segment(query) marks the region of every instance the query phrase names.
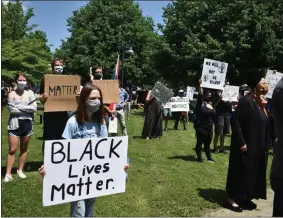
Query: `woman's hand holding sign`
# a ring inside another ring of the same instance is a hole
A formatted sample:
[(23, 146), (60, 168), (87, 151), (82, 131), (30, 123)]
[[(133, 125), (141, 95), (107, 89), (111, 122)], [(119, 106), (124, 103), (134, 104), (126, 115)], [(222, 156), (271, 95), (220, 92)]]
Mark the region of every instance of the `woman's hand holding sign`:
[(40, 95), (40, 99), (41, 103), (45, 104), (44, 103), (47, 101), (48, 96), (47, 93), (44, 93)]

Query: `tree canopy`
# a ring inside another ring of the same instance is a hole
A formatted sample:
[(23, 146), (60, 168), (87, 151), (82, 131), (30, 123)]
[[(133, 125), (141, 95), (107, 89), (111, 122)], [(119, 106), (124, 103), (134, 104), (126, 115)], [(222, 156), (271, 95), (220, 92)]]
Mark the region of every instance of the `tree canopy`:
[(29, 8), (25, 14), (21, 2), (18, 0), (14, 3), (10, 2), (6, 5), (1, 2), (2, 10), (2, 58), (2, 79), (10, 81), (13, 81), (15, 74), (21, 71), (28, 75), (30, 83), (38, 83), (44, 73), (49, 67), (51, 59), (51, 54), (50, 49), (47, 45), (47, 37), (45, 33), (39, 30), (31, 32), (38, 25), (33, 25), (29, 26), (28, 23), (29, 19), (34, 16), (33, 9)]
[(179, 0), (171, 3), (165, 8), (163, 16), (164, 20), (164, 26), (160, 25), (160, 29), (163, 33), (163, 45), (157, 53), (156, 57), (155, 67), (165, 79), (172, 81), (175, 86), (185, 84), (196, 84), (201, 75), (203, 61), (204, 57), (229, 63), (227, 76), (232, 84), (237, 84), (245, 82), (246, 72), (252, 68), (257, 68), (264, 71), (268, 68), (280, 70), (283, 69), (283, 38), (282, 25), (283, 5), (282, 1), (244, 1), (240, 0), (228, 1), (223, 0), (215, 1), (206, 0), (202, 1), (195, 1)]
[(143, 16), (138, 4), (130, 0), (111, 0), (107, 1), (101, 0), (93, 0), (79, 10), (73, 12), (73, 16), (68, 19), (68, 25), (71, 36), (65, 41), (63, 41), (60, 49), (56, 50), (55, 56), (65, 59), (67, 65), (70, 71), (80, 75), (87, 80), (89, 79), (88, 75), (89, 69), (95, 63), (101, 65), (104, 69), (104, 73), (106, 78), (110, 79), (115, 67), (118, 54), (120, 54), (120, 59), (122, 59), (122, 52), (132, 47), (134, 54), (129, 54), (125, 52), (124, 71), (124, 83), (128, 82), (132, 82), (139, 85), (148, 84), (153, 84), (158, 77), (153, 67), (153, 56), (160, 39), (158, 35), (154, 30), (154, 26), (152, 18)]

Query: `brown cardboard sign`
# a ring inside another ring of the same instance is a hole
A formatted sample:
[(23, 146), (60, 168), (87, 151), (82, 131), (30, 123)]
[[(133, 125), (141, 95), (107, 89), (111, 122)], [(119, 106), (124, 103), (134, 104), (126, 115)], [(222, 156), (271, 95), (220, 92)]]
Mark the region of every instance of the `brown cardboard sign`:
[(80, 76), (68, 75), (61, 75), (47, 74), (44, 78), (44, 91), (48, 96), (47, 100), (44, 105), (44, 111), (46, 112), (65, 111), (73, 111), (77, 109), (77, 102), (76, 97), (80, 92), (80, 80), (81, 80)]
[(117, 103), (120, 102), (119, 89), (119, 85), (118, 80), (93, 80), (92, 83), (101, 89), (102, 92), (103, 102), (105, 104)]

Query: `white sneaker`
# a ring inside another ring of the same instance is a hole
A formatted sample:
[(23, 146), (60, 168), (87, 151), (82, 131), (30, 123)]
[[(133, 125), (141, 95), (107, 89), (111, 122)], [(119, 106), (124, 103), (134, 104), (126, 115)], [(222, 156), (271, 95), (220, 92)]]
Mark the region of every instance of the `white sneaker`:
[(20, 178), (25, 179), (26, 177), (26, 175), (21, 171), (17, 170), (17, 173)]
[(4, 182), (9, 182), (13, 180), (12, 175), (10, 175), (6, 174), (4, 180)]

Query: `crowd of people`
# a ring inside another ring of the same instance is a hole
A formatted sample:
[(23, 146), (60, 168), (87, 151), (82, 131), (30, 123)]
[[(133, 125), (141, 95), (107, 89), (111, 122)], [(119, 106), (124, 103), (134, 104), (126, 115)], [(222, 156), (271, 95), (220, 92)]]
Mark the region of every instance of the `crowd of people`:
[[(196, 139), (195, 153), (198, 161), (203, 163), (202, 150), (203, 145), (208, 163), (214, 163), (211, 153), (228, 153), (224, 146), (225, 136), (229, 134), (232, 129), (228, 172), (226, 189), (229, 196), (224, 206), (236, 212), (256, 209), (257, 205), (251, 201), (255, 199), (266, 199), (266, 177), (269, 146), (275, 147), (271, 173), (271, 186), (275, 193), (273, 216), (283, 216), (282, 206), (283, 202), (283, 140), (282, 136), (283, 124), (283, 78), (278, 84), (273, 93), (272, 102), (264, 97), (268, 91), (268, 85), (259, 72), (255, 70), (249, 73), (250, 78), (247, 83), (241, 86), (237, 103), (222, 100), (222, 91), (202, 88), (200, 83), (198, 95), (194, 97), (196, 101), (190, 103), (193, 110), (192, 120), (194, 124)], [(123, 137), (128, 135), (126, 121), (129, 117), (131, 108), (138, 110), (137, 100), (138, 98), (137, 87), (133, 87), (124, 89), (120, 84), (119, 91), (120, 101), (112, 104), (104, 104), (101, 90), (96, 86), (92, 84), (91, 80), (103, 80), (103, 70), (101, 66), (95, 65), (91, 68), (90, 81), (82, 86), (79, 95), (77, 111), (44, 112), (44, 122), (42, 152), (44, 156), (44, 141), (52, 140), (98, 138), (119, 135), (112, 133), (108, 133), (109, 121), (117, 118)], [(8, 125), (8, 137), (9, 147), (6, 174), (3, 182), (9, 182), (13, 180), (11, 172), (15, 159), (15, 154), (20, 143), (19, 167), (17, 173), (20, 178), (26, 178), (23, 169), (27, 154), (28, 145), (33, 133), (33, 126), (34, 114), (38, 108), (34, 92), (28, 88), (28, 77), (20, 71), (15, 77), (16, 87), (8, 92), (6, 101), (10, 114)], [(144, 124), (141, 134), (146, 139), (160, 139), (164, 131), (168, 131), (168, 120), (175, 115), (175, 123), (173, 129), (178, 130), (178, 126), (181, 120), (185, 131), (188, 129), (189, 112), (172, 112), (148, 91), (145, 102), (145, 117)], [(95, 199), (87, 199), (71, 203), (71, 216), (93, 216), (93, 210)], [(64, 74), (64, 60), (56, 59), (50, 63), (54, 74)], [(44, 105), (48, 99), (48, 95), (44, 91), (44, 78), (40, 86), (40, 102)], [(175, 95), (181, 98), (186, 96), (182, 89)], [(46, 173), (43, 165), (38, 171), (43, 177)], [(127, 170), (129, 166), (129, 157), (128, 162), (124, 169)], [(163, 131), (163, 120), (166, 126)], [(218, 141), (220, 141), (220, 149), (218, 149)], [(213, 149), (210, 148), (213, 140)]]

